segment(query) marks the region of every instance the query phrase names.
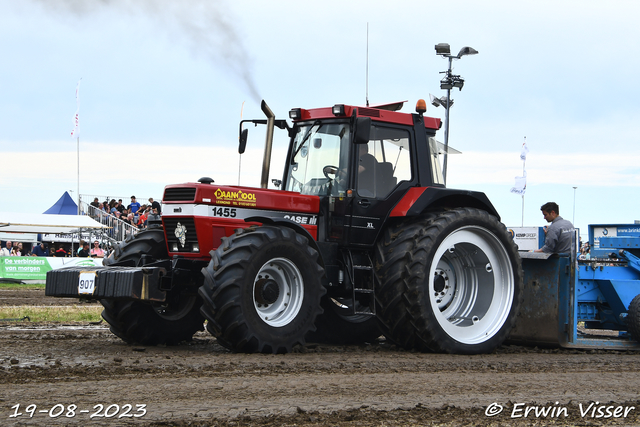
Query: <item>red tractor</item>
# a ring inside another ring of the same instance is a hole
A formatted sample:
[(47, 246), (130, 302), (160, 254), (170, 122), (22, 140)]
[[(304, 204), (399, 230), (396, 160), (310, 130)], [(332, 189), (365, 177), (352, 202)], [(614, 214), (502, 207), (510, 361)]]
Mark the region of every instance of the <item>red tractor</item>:
[[(516, 319), (523, 293), (521, 260), (511, 237), (484, 193), (446, 188), (442, 177), (435, 134), (441, 125), (440, 119), (424, 117), (425, 105), (421, 99), (414, 115), (397, 111), (402, 103), (372, 107), (358, 107), (339, 104), (329, 108), (290, 110), (291, 127), (286, 120), (277, 120), (264, 101), (262, 106), (267, 119), (241, 121), (240, 153), (248, 141), (244, 123), (267, 124), (261, 188), (216, 185), (211, 178), (165, 187), (162, 217), (149, 221), (149, 227), (118, 246), (103, 268), (67, 268), (47, 273), (46, 295), (99, 299), (104, 306), (103, 317), (110, 325), (112, 332), (127, 342), (147, 345), (174, 344), (190, 339), (204, 324), (223, 346), (238, 352), (285, 353), (306, 342), (346, 344), (371, 341), (382, 335), (405, 349), (470, 354), (491, 352), (506, 339)], [(290, 141), (282, 180), (273, 180), (280, 190), (267, 189), (274, 127), (287, 131)]]

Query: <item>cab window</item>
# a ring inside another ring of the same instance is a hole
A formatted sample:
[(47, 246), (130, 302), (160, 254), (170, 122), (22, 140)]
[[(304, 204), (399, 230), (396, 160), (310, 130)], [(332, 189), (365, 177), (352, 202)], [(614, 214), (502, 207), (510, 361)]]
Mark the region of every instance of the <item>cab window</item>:
[(359, 144), (358, 149), (357, 191), (359, 196), (382, 199), (387, 197), (400, 181), (409, 181), (412, 177), (411, 158), (409, 152), (409, 131), (373, 125), (371, 129), (371, 136), (368, 144)]

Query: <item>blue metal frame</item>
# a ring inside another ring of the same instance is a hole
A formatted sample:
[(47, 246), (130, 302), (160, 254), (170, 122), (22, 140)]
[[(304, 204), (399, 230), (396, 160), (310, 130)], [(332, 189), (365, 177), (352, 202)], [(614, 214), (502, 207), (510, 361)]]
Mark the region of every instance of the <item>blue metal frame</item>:
[[(525, 284), (524, 303), (509, 341), (530, 345), (630, 350), (640, 350), (640, 343), (634, 340), (627, 331), (626, 318), (630, 301), (640, 293), (640, 258), (633, 254), (640, 245), (640, 226), (636, 226), (639, 236), (599, 237), (599, 250), (608, 254), (614, 253), (617, 257), (576, 261), (576, 253), (556, 255), (533, 253), (521, 253)], [(589, 226), (590, 242), (592, 242), (594, 226)], [(597, 226), (600, 227), (620, 227), (629, 230), (630, 226)]]

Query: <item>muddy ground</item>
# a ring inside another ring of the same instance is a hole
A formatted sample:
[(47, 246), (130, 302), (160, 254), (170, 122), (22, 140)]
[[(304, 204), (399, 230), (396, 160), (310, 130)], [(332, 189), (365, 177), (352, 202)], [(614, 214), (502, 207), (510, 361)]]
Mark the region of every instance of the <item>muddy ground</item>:
[[(458, 356), (401, 351), (383, 340), (362, 346), (335, 346), (309, 345), (287, 355), (250, 355), (230, 353), (205, 332), (197, 334), (193, 342), (175, 347), (144, 347), (127, 345), (111, 334), (105, 325), (76, 324), (72, 325), (0, 321), (0, 425), (23, 425), (250, 426), (337, 426), (474, 425), (488, 426), (511, 425), (640, 425), (640, 354), (632, 352), (541, 349), (505, 345), (492, 355)], [(78, 300), (46, 298), (42, 290), (9, 291), (0, 289), (0, 305), (50, 305), (75, 304)]]

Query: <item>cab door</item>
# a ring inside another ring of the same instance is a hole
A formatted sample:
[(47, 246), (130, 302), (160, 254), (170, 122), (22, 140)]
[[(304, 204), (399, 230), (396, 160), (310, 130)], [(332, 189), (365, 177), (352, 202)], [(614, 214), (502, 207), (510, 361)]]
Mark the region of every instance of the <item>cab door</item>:
[(413, 171), (410, 146), (412, 139), (412, 131), (404, 127), (395, 127), (391, 125), (372, 123), (368, 144), (352, 144), (353, 196), (345, 220), (345, 224), (348, 229), (348, 242), (355, 246), (369, 246), (375, 243), (377, 237), (389, 213), (393, 207), (412, 184)]

